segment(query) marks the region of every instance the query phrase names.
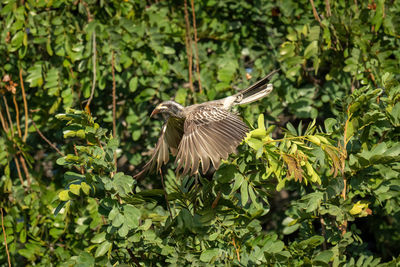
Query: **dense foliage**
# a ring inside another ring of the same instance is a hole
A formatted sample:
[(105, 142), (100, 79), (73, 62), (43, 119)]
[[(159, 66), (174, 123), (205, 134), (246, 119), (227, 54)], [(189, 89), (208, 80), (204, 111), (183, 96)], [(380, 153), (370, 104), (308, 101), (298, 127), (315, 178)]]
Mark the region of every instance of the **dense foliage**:
[[(400, 44), (399, 33), (400, 3), (380, 0), (360, 1), (285, 0), (281, 1), (186, 1), (4, 0), (0, 4), (0, 120), (0, 207), (1, 211), (0, 264), (22, 266), (115, 266), (121, 264), (137, 266), (225, 266), (303, 266), (396, 266), (400, 261), (400, 86), (399, 82)], [(148, 118), (153, 107), (161, 101), (171, 99), (186, 105), (228, 96), (277, 68), (282, 70), (272, 81), (275, 89), (267, 98), (237, 110), (252, 129), (236, 154), (223, 164), (210, 181), (201, 177), (175, 177), (173, 163), (141, 180), (132, 178), (149, 158), (148, 150), (156, 144), (162, 121)]]

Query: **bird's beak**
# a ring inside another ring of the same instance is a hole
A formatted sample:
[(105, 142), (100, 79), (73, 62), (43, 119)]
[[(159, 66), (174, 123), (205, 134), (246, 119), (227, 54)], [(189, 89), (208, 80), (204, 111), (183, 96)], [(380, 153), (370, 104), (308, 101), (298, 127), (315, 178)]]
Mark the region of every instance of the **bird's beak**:
[(162, 104), (159, 104), (153, 111), (150, 116), (151, 117), (155, 116), (154, 115), (159, 113), (163, 110), (167, 109), (167, 107)]

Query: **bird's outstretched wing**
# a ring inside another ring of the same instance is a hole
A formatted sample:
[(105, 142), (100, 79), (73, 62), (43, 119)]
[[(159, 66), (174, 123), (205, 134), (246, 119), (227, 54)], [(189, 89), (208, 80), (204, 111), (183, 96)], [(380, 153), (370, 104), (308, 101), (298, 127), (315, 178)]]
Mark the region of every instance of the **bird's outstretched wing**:
[(156, 146), (150, 159), (144, 166), (142, 170), (133, 177), (136, 179), (140, 179), (146, 173), (155, 169), (158, 170), (160, 169), (162, 165), (167, 163), (169, 159), (169, 150), (171, 150), (171, 153), (175, 156), (177, 152), (179, 145), (183, 135), (184, 125), (184, 120), (173, 117), (169, 117), (166, 121), (163, 126), (158, 140)]
[(183, 168), (183, 175), (188, 173), (190, 169), (192, 175), (198, 172), (200, 161), (202, 166), (202, 172), (205, 173), (209, 170), (211, 163), (217, 170), (222, 159), (227, 159), (229, 154), (235, 152), (237, 147), (246, 135), (248, 128), (246, 124), (237, 116), (222, 108), (222, 107), (206, 105), (200, 105), (187, 112), (184, 127), (184, 133), (178, 149), (178, 153), (176, 157), (176, 162), (178, 162), (177, 173)]

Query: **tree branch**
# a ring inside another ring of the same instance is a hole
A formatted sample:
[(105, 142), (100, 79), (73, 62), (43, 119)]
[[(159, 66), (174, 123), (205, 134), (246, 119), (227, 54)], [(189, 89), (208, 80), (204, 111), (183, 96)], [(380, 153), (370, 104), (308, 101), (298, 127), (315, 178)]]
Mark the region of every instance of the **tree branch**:
[[(112, 98), (113, 122), (113, 137), (115, 140), (116, 136), (116, 89), (115, 70), (115, 54), (113, 50), (112, 53), (112, 77), (113, 81), (112, 94)], [(115, 168), (117, 171), (117, 155), (115, 150), (114, 152), (114, 160)]]
[(0, 208), (1, 214), (2, 230), (3, 230), (5, 246), (6, 250), (7, 257), (8, 259), (8, 263), (9, 267), (11, 267), (10, 255), (9, 253), (7, 241), (6, 233), (4, 225), (3, 210), (3, 208)]
[(23, 80), (22, 74), (22, 70), (21, 68), (19, 74), (20, 80), (22, 93), (24, 106), (25, 124), (25, 128), (24, 133), (23, 140), (25, 143), (27, 138), (28, 132), (28, 121), (29, 117), (28, 108), (26, 97)]
[(34, 121), (32, 119), (32, 123), (36, 131), (42, 139), (46, 142), (61, 156), (65, 156), (64, 153), (63, 153), (52, 143), (47, 139), (37, 127)]
[(195, 52), (196, 65), (196, 69), (198, 80), (199, 88), (199, 92), (202, 93), (202, 87), (200, 73), (199, 61), (198, 48), (197, 41), (198, 43), (197, 32), (196, 20), (194, 4), (194, 0), (191, 0), (192, 16), (194, 32), (194, 36)]
[(93, 73), (92, 84), (91, 93), (89, 98), (86, 104), (85, 109), (88, 111), (90, 111), (89, 107), (94, 95), (94, 92), (96, 84), (96, 60), (97, 56), (96, 43), (96, 37), (95, 30), (93, 30), (92, 37), (92, 48), (93, 52), (92, 57)]
[(184, 3), (184, 8), (186, 32), (185, 36), (186, 36), (185, 40), (187, 53), (188, 57), (188, 61), (189, 81), (191, 91), (194, 93), (193, 79), (192, 68), (192, 62), (193, 58), (192, 49), (192, 42), (190, 30), (189, 16), (188, 11), (187, 0), (185, 0)]

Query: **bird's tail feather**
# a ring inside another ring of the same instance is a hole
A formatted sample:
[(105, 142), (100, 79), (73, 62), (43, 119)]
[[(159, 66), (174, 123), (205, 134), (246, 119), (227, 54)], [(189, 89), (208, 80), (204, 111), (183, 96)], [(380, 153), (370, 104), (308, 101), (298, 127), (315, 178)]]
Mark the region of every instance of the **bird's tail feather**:
[(269, 83), (268, 83), (271, 77), (272, 76), (280, 70), (281, 69), (277, 69), (268, 74), (267, 76), (260, 80), (255, 83), (246, 89), (243, 90), (235, 95), (236, 99), (234, 103), (236, 105), (240, 105), (250, 103), (262, 98), (269, 94), (273, 89), (273, 85)]

